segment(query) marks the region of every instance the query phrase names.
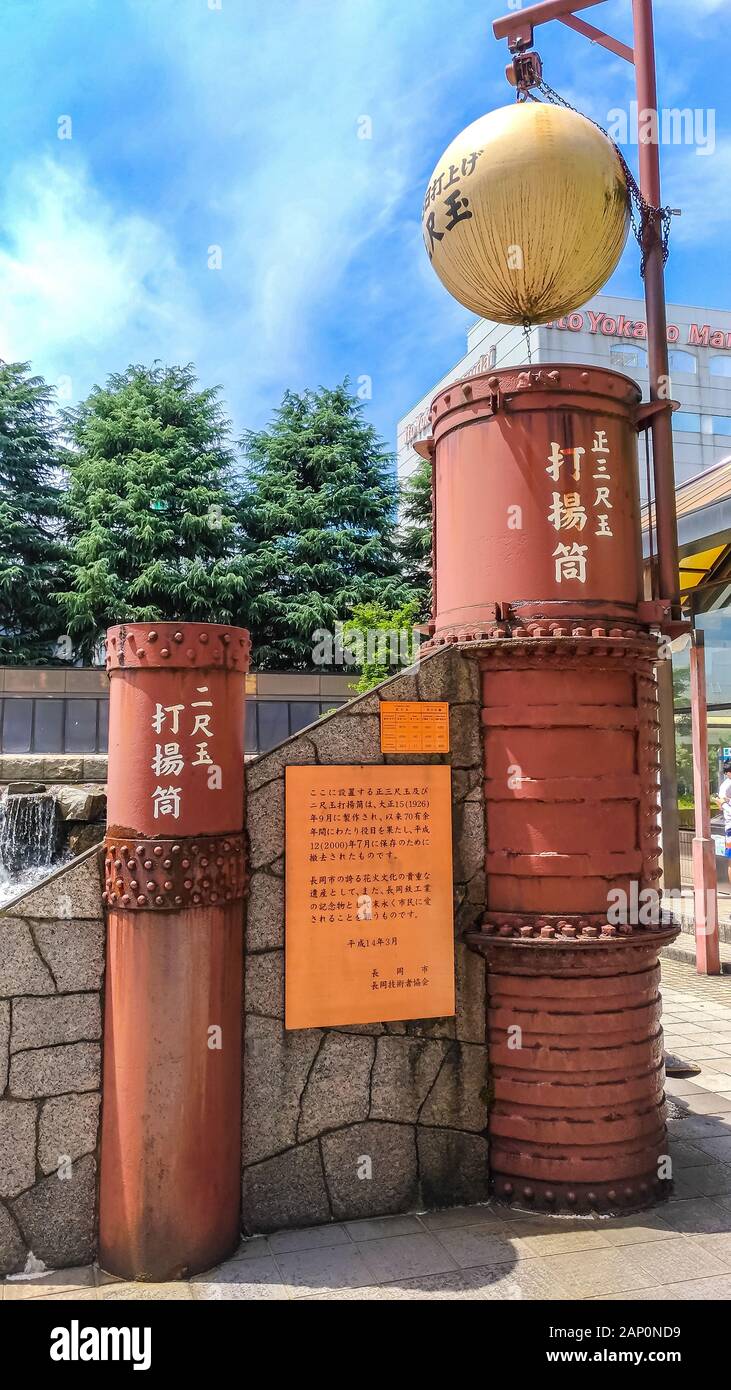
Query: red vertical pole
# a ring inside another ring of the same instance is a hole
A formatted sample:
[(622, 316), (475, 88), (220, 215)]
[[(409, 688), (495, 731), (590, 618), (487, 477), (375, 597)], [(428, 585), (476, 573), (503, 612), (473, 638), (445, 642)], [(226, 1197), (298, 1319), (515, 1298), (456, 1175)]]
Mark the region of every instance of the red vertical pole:
[(105, 844), (107, 934), (100, 1198), (100, 1263), (124, 1278), (163, 1280), (208, 1268), (231, 1253), (239, 1238), (243, 888), (244, 884), (244, 704), (250, 640), (243, 629), (193, 623), (112, 627), (107, 636), (110, 701), (108, 828)]
[(717, 903), (717, 882), (714, 844), (710, 830), (710, 782), (708, 758), (704, 633), (696, 629), (692, 635), (690, 654), (692, 740), (695, 817), (695, 833), (692, 852), (697, 972), (703, 974), (720, 974), (720, 958)]
[[(652, 0), (632, 0), (636, 83), (639, 126), (639, 167), (641, 192), (649, 205), (657, 209), (662, 205), (659, 156), (660, 116), (658, 111)], [(652, 431), (659, 596), (679, 609), (678, 547), (671, 410), (669, 406), (652, 417)], [(643, 231), (644, 277), (651, 400), (670, 400), (662, 233), (662, 224), (658, 218), (648, 218)], [(664, 884), (667, 889), (680, 888), (679, 825), (677, 802), (677, 779), (671, 663), (661, 663), (658, 673), (661, 728), (661, 786)]]

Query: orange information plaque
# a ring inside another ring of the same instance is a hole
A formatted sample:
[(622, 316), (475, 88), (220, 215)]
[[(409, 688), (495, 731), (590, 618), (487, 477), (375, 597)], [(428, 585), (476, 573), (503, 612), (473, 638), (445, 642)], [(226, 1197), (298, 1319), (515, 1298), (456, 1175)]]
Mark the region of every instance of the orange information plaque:
[(447, 702), (420, 701), (413, 702), (381, 701), (380, 709), (381, 751), (392, 753), (433, 753), (449, 751), (449, 706)]
[(295, 1029), (454, 1015), (455, 1007), (450, 768), (445, 766), (290, 766), (286, 768), (286, 860), (285, 1027)]

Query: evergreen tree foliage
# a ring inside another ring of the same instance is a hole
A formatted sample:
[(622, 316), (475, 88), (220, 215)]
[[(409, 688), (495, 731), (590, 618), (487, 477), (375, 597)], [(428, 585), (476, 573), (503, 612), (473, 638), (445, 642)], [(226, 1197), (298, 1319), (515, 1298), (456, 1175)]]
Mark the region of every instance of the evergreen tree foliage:
[(64, 618), (54, 597), (59, 581), (59, 566), (64, 552), (58, 515), (63, 455), (59, 442), (59, 423), (54, 411), (54, 392), (40, 376), (31, 375), (29, 364), (0, 362), (0, 664), (46, 664), (53, 660), (56, 641), (64, 632)]
[(389, 610), (379, 603), (356, 605), (350, 619), (343, 625), (342, 644), (346, 657), (353, 653), (361, 674), (351, 688), (359, 694), (366, 692), (402, 669), (410, 667), (418, 658), (421, 637), (415, 629), (418, 619), (418, 600), (411, 600), (397, 609)]
[(253, 665), (260, 669), (311, 670), (316, 631), (334, 631), (335, 621), (346, 621), (354, 606), (373, 601), (393, 610), (414, 596), (401, 577), (396, 544), (397, 491), (392, 459), (373, 427), (364, 420), (362, 402), (350, 391), (347, 380), (340, 385), (299, 394), (287, 391), (270, 427), (244, 436), (246, 483), (241, 510), (248, 592), (247, 606), (253, 639)]
[(69, 588), (61, 597), (75, 649), (90, 661), (107, 627), (115, 623), (169, 619), (226, 622), (240, 621), (243, 581), (240, 566), (232, 553), (236, 527), (232, 480), (233, 456), (229, 446), (229, 426), (220, 405), (218, 388), (200, 389), (192, 365), (167, 367), (156, 363), (149, 367), (134, 364), (94, 389), (79, 407), (65, 413), (73, 446), (66, 513), (70, 539)]
[(401, 497), (401, 528), (399, 540), (399, 551), (402, 562), (404, 579), (414, 588), (418, 604), (418, 618), (423, 622), (431, 616), (432, 591), (431, 573), (432, 553), (432, 465), (430, 460), (420, 460), (419, 464), (403, 485)]

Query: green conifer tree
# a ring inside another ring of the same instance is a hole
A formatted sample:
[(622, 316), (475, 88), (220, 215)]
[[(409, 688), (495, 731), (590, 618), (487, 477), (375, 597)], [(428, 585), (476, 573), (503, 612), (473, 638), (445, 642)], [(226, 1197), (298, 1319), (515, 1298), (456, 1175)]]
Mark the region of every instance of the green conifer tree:
[(363, 419), (363, 406), (345, 382), (332, 389), (286, 393), (270, 427), (244, 437), (246, 482), (241, 514), (247, 572), (247, 608), (253, 636), (253, 665), (260, 669), (311, 670), (317, 630), (333, 632), (336, 621), (346, 622), (355, 606), (375, 600), (393, 610), (414, 596), (401, 576), (396, 544), (397, 491), (392, 459), (374, 428)]
[(404, 578), (413, 586), (417, 600), (418, 619), (425, 622), (431, 615), (432, 587), (431, 565), (432, 561), (432, 465), (430, 460), (421, 460), (403, 485), (401, 496), (401, 526), (399, 540), (399, 551), (402, 562)]
[(114, 623), (168, 619), (226, 622), (240, 621), (243, 578), (233, 549), (236, 527), (229, 426), (220, 405), (218, 388), (199, 389), (192, 365), (165, 367), (157, 363), (150, 367), (133, 365), (95, 389), (79, 407), (65, 414), (73, 445), (66, 512), (71, 544), (68, 591), (61, 598), (68, 616), (68, 631), (81, 655), (90, 660), (107, 627)]
[(57, 641), (63, 634), (65, 619), (54, 596), (59, 583), (59, 566), (64, 552), (59, 514), (63, 454), (59, 444), (59, 423), (54, 411), (54, 392), (40, 376), (31, 375), (29, 363), (0, 363), (0, 664), (46, 664), (53, 660)]

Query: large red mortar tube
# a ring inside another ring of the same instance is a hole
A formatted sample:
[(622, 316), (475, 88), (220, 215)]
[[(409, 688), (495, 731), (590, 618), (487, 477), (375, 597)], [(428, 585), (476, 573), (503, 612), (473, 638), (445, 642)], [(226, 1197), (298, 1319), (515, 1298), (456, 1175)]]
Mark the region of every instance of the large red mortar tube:
[(643, 601), (636, 434), (646, 415), (636, 383), (613, 371), (559, 363), (502, 370), (453, 384), (438, 394), (431, 409), (435, 512), (435, 603), (432, 643), (455, 643), (480, 657), (486, 834), (486, 913), (469, 943), (488, 960), (488, 1029), (494, 1100), (489, 1121), (492, 1189), (503, 1199), (551, 1211), (621, 1211), (646, 1206), (668, 1189), (658, 951), (677, 934), (677, 926), (660, 912), (659, 753), (655, 671), (662, 614)]
[(245, 883), (244, 818), (244, 738), (245, 682), (250, 646), (246, 630), (210, 624), (162, 622), (113, 627), (106, 636), (110, 692), (108, 830), (105, 842), (105, 893), (107, 932), (100, 1196), (100, 1263), (106, 1270), (128, 1279), (169, 1280), (209, 1268), (230, 1254), (239, 1240), (243, 901)]

